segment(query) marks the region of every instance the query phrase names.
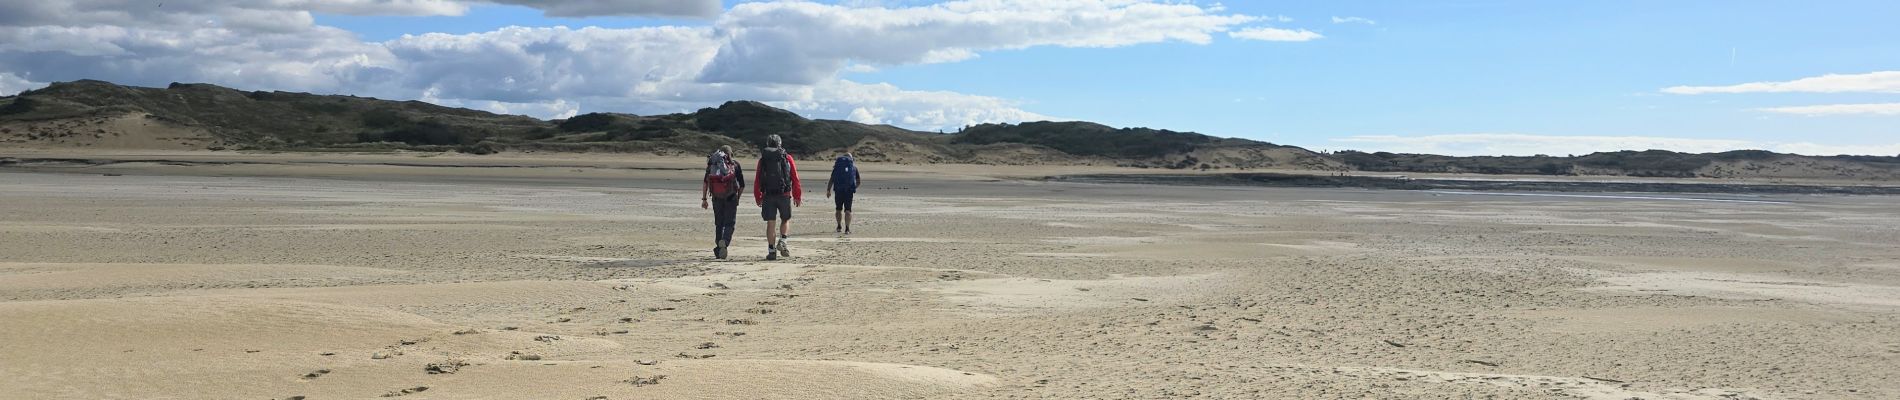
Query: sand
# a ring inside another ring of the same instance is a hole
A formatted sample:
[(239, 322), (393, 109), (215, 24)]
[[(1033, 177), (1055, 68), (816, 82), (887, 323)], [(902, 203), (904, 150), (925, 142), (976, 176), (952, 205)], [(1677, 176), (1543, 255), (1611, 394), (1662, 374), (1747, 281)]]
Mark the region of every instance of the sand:
[(405, 399), (1274, 398), (1884, 399), (1900, 397), (1900, 200), (1875, 196), (1754, 196), (1752, 202), (1704, 201), (1697, 195), (1581, 197), (1471, 196), (1396, 191), (1152, 186), (1047, 182), (1018, 178), (1100, 170), (867, 164), (854, 235), (836, 235), (821, 191), (795, 212), (792, 258), (767, 263), (754, 208), (743, 206), (733, 260), (711, 260), (709, 214), (697, 207), (692, 160), (586, 157), (161, 153), (95, 153), (81, 156), (194, 161), (0, 167), (0, 399), (256, 399), (401, 398)]

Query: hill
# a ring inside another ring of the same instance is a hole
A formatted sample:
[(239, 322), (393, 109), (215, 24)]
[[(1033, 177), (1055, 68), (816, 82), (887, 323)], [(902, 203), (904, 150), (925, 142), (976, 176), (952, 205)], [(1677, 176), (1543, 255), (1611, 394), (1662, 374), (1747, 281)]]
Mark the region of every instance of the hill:
[(904, 163), (964, 163), (1014, 165), (1091, 165), (1178, 169), (1278, 169), (1428, 173), (1900, 181), (1900, 157), (1868, 156), (1813, 157), (1753, 150), (1698, 154), (1654, 150), (1610, 152), (1576, 156), (1487, 156), (1469, 157), (1348, 151), (1322, 155), (1298, 147), (1151, 128), (1116, 128), (1088, 122), (1036, 122), (974, 125), (953, 134), (912, 131), (898, 127), (834, 120), (816, 120), (754, 101), (735, 101), (689, 113), (646, 115), (596, 113), (551, 121), (408, 101), (392, 101), (352, 96), (236, 90), (207, 84), (173, 84), (165, 88), (133, 87), (83, 79), (0, 98), (0, 145), (150, 149), (252, 149), (312, 151), (456, 151), (479, 154), (503, 152), (591, 152), (701, 154), (720, 145), (730, 145), (747, 155), (770, 133), (785, 136), (788, 148), (802, 157), (824, 159), (851, 148), (862, 160)]
[(689, 113), (644, 116), (612, 113), (594, 113), (553, 121), (441, 106), (415, 101), (391, 101), (351, 96), (237, 90), (206, 84), (173, 84), (165, 88), (128, 87), (100, 81), (65, 82), (0, 99), (0, 144), (82, 147), (188, 149), (253, 149), (323, 151), (424, 150), (485, 154), (506, 151), (533, 152), (636, 152), (666, 154), (699, 154), (723, 144), (748, 153), (769, 134), (781, 134), (794, 154), (826, 159), (849, 148), (866, 161), (933, 163), (1112, 165), (1151, 168), (1280, 168), (1344, 170), (1343, 164), (1304, 149), (1248, 140), (1217, 138), (1201, 134), (1141, 128), (1117, 129), (1084, 122), (1048, 122), (978, 125), (960, 136), (921, 132), (885, 125), (870, 125), (847, 121), (810, 119), (759, 102), (735, 101)]
[(1884, 181), (1900, 180), (1900, 157), (1878, 156), (1808, 156), (1749, 150), (1699, 154), (1658, 150), (1591, 153), (1580, 156), (1488, 156), (1458, 157), (1424, 154), (1372, 153), (1353, 151), (1336, 152), (1330, 155), (1357, 170), (1387, 172), (1608, 176), (1691, 178), (1774, 178)]

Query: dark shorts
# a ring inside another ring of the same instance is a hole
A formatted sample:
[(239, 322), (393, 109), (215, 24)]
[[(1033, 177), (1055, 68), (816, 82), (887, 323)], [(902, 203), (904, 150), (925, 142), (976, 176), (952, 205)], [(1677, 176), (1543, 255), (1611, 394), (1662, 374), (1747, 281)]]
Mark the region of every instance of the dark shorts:
[(783, 220), (788, 220), (792, 218), (792, 199), (788, 196), (766, 196), (762, 202), (762, 216), (764, 221)]
[(837, 211), (851, 211), (855, 193), (851, 192), (839, 192), (835, 194), (834, 201)]

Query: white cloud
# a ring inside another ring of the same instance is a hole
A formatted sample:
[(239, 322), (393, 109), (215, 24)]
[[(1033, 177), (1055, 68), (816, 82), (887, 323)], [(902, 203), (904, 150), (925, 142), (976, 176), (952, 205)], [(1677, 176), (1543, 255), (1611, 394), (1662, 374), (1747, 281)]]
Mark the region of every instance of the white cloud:
[(1775, 113), (1804, 115), (1809, 116), (1844, 115), (1900, 115), (1900, 103), (1877, 103), (1875, 104), (1840, 104), (1760, 108), (1756, 110), (1761, 111)]
[[(850, 121), (866, 124), (877, 125), (887, 123), (877, 116), (878, 112), (864, 107), (859, 107), (852, 110), (844, 119)], [(883, 111), (881, 109), (877, 111)]]
[(388, 75), (396, 62), (382, 46), (360, 42), (352, 33), (333, 28), (314, 26), (294, 32), (241, 31), (222, 27), (192, 27), (172, 30), (107, 26), (37, 26), (29, 27), (0, 27), (0, 68), (41, 81), (64, 81), (80, 79), (98, 79), (131, 84), (162, 85), (172, 82), (212, 82), (232, 86), (302, 91), (335, 92), (365, 87)]
[(87, 0), (32, 2), (0, 0), (0, 72), (0, 89), (12, 91), (50, 81), (94, 79), (157, 87), (173, 82), (204, 82), (251, 90), (280, 90), (352, 94), (392, 99), (420, 99), (441, 104), (555, 119), (591, 110), (652, 114), (690, 111), (732, 100), (760, 100), (811, 116), (893, 124), (918, 129), (950, 129), (976, 123), (1056, 119), (1022, 109), (1020, 101), (954, 92), (905, 90), (888, 84), (855, 82), (838, 77), (848, 71), (873, 71), (879, 66), (964, 61), (985, 52), (1042, 46), (1111, 47), (1160, 42), (1209, 43), (1213, 35), (1262, 18), (1228, 13), (1222, 7), (1161, 0), (968, 0), (913, 7), (872, 6), (848, 7), (802, 2), (742, 3), (705, 26), (666, 26), (627, 28), (510, 27), (479, 33), (413, 35), (379, 43), (361, 41), (354, 33), (313, 23), (312, 13), (379, 15), (461, 15), (474, 3), (526, 4), (552, 15), (699, 15), (718, 1), (592, 0), (529, 1), (525, 0), (211, 0), (157, 4), (130, 0)]
[(1112, 47), (1162, 42), (1210, 43), (1213, 34), (1259, 18), (1218, 12), (1216, 8), (1181, 3), (1127, 0), (969, 0), (906, 8), (867, 8), (803, 2), (741, 3), (720, 17), (714, 26), (724, 43), (701, 79), (705, 82), (811, 84), (831, 77), (847, 64), (896, 65), (949, 62), (970, 59), (982, 51), (1018, 49), (1040, 46), (1079, 47)]
[(1300, 42), (1324, 38), (1321, 34), (1303, 29), (1293, 30), (1268, 27), (1255, 27), (1229, 32), (1230, 37), (1243, 39), (1267, 41)]
[(462, 15), (468, 8), (463, 2), (448, 0), (204, 0), (161, 2), (141, 0), (65, 0), (61, 1), (0, 1), (0, 26), (98, 26), (105, 25), (129, 28), (144, 28), (159, 27), (171, 29), (220, 25), (225, 21), (244, 22), (254, 19), (281, 21), (288, 20), (303, 20), (300, 25), (272, 28), (293, 28), (306, 26), (311, 12), (359, 15)]
[(1806, 142), (1768, 142), (1744, 140), (1682, 138), (1642, 136), (1571, 136), (1491, 133), (1412, 136), (1372, 135), (1330, 139), (1343, 147), (1363, 151), (1377, 151), (1465, 156), (1498, 155), (1526, 156), (1540, 154), (1561, 156), (1627, 150), (1665, 150), (1694, 153), (1704, 153), (1751, 149), (1810, 155), (1869, 154), (1900, 154), (1900, 143), (1867, 145), (1831, 145)]
[(41, 82), (34, 82), (9, 72), (0, 72), (0, 96), (11, 96), (24, 91), (38, 89), (46, 86), (48, 84)]
[(867, 84), (841, 80), (835, 80), (813, 86), (813, 90), (787, 93), (787, 98), (768, 102), (774, 105), (806, 114), (845, 119), (867, 123), (889, 124), (928, 130), (953, 130), (964, 126), (985, 123), (1055, 120), (1063, 119), (1021, 110), (1018, 102), (994, 97), (980, 96), (944, 91), (924, 91), (904, 90), (889, 84)]
[(617, 16), (651, 15), (697, 17), (713, 17), (720, 13), (722, 6), (720, 0), (481, 0), (490, 3), (527, 6), (541, 10), (548, 16), (563, 17)]
[(678, 86), (690, 83), (712, 56), (718, 45), (707, 28), (665, 27), (622, 29), (584, 28), (578, 29), (509, 27), (490, 32), (459, 35), (435, 34), (402, 37), (384, 44), (393, 56), (403, 61), (405, 86), (436, 91), (442, 97), (521, 102), (542, 101), (575, 97), (663, 97), (681, 90)]
[(1756, 82), (1725, 86), (1677, 86), (1661, 89), (1665, 93), (1689, 95), (1717, 93), (1772, 93), (1789, 92), (1834, 93), (1860, 92), (1871, 93), (1900, 93), (1900, 71), (1880, 71), (1862, 74), (1831, 74), (1780, 82)]
[(1343, 17), (1333, 16), (1330, 21), (1335, 24), (1352, 23), (1358, 23), (1370, 25), (1376, 25), (1378, 21), (1360, 17)]
[(524, 115), (542, 119), (566, 119), (580, 114), (582, 109), (580, 104), (561, 99), (533, 102), (507, 102), (488, 100), (472, 100), (453, 98), (440, 98), (438, 90), (425, 90), (417, 100), (444, 106), (481, 110), (501, 114)]
[(561, 17), (616, 16), (654, 15), (659, 16), (714, 17), (722, 10), (720, 0), (262, 0), (197, 0), (162, 2), (147, 0), (84, 0), (34, 1), (20, 0), (0, 2), (0, 25), (43, 24), (102, 24), (128, 27), (179, 26), (227, 21), (241, 23), (250, 21), (279, 19), (299, 14), (307, 21), (309, 13), (360, 15), (434, 16), (457, 16), (465, 14), (471, 5), (486, 4), (518, 5), (541, 10), (547, 15)]
[(1850, 145), (1842, 145), (1820, 144), (1805, 142), (1795, 142), (1793, 143), (1781, 143), (1771, 147), (1774, 151), (1797, 154), (1812, 155), (1880, 155), (1885, 156), (1900, 155), (1900, 143), (1890, 144)]

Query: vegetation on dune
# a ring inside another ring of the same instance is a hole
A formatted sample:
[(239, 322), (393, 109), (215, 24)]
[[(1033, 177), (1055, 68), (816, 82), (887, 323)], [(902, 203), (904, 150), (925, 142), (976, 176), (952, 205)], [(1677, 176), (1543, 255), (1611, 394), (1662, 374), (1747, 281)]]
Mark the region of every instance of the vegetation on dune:
[[(1189, 169), (1205, 163), (1188, 154), (1207, 147), (1285, 148), (1266, 143), (1147, 128), (1116, 129), (1095, 124), (1071, 122), (1034, 122), (1017, 125), (978, 125), (959, 135), (919, 132), (890, 126), (833, 120), (814, 120), (755, 101), (735, 101), (689, 113), (647, 116), (613, 113), (592, 113), (554, 121), (446, 107), (415, 101), (389, 101), (359, 97), (280, 92), (246, 92), (205, 84), (173, 84), (166, 88), (129, 87), (98, 81), (63, 82), (0, 101), (0, 122), (56, 120), (145, 113), (152, 119), (205, 130), (228, 147), (299, 150), (403, 149), (489, 153), (508, 150), (529, 151), (641, 152), (683, 154), (727, 144), (747, 154), (761, 146), (768, 135), (781, 134), (792, 153), (819, 156), (856, 148), (869, 160), (933, 162), (1073, 163), (1111, 160), (1117, 164)], [(1267, 165), (1274, 159), (1229, 159), (1232, 165)]]
[(1331, 155), (1358, 170), (1385, 172), (1431, 172), (1454, 173), (1519, 174), (1566, 175), (1571, 173), (1573, 166), (1565, 157), (1537, 156), (1522, 157), (1514, 156), (1493, 156), (1459, 157), (1424, 154), (1407, 154), (1380, 152), (1340, 151)]
[(489, 138), (517, 137), (546, 123), (532, 118), (439, 106), (417, 101), (395, 102), (349, 96), (327, 96), (282, 92), (246, 92), (205, 84), (173, 84), (163, 89), (122, 86), (100, 81), (80, 81), (55, 84), (19, 95), (15, 103), (0, 111), (0, 120), (42, 120), (143, 112), (160, 121), (202, 128), (227, 142), (258, 147), (317, 147), (352, 143), (389, 141), (417, 145), (470, 145)]
[(952, 142), (972, 144), (1018, 143), (1043, 146), (1067, 153), (1078, 155), (1123, 158), (1149, 158), (1190, 152), (1202, 146), (1218, 142), (1219, 138), (1196, 133), (1142, 128), (1115, 128), (1088, 122), (1044, 122), (1013, 124), (984, 124), (968, 127), (954, 136)]
[(84, 132), (59, 131), (122, 116), (137, 116), (172, 127), (201, 130), (216, 139), (193, 146), (310, 151), (456, 151), (483, 154), (505, 151), (624, 152), (695, 155), (724, 144), (751, 155), (773, 134), (781, 135), (794, 155), (821, 158), (853, 148), (866, 161), (999, 163), (1004, 164), (1094, 164), (1173, 169), (1270, 168), (1412, 172), (1549, 175), (1614, 175), (1662, 177), (1749, 176), (1792, 170), (1844, 177), (1867, 173), (1878, 176), (1900, 175), (1900, 157), (1872, 156), (1807, 157), (1754, 150), (1693, 154), (1658, 150), (1609, 152), (1575, 156), (1484, 156), (1474, 157), (1346, 151), (1325, 155), (1290, 146), (1152, 128), (1116, 128), (1088, 122), (1035, 122), (973, 125), (953, 134), (921, 132), (891, 126), (832, 120), (814, 120), (756, 101), (734, 101), (688, 113), (647, 116), (615, 113), (591, 113), (554, 121), (442, 106), (416, 101), (391, 101), (351, 96), (237, 90), (206, 84), (173, 84), (165, 88), (132, 87), (90, 80), (60, 83), (0, 99), (0, 124), (27, 124), (32, 133), (0, 138), (12, 142), (105, 135), (96, 127)]

